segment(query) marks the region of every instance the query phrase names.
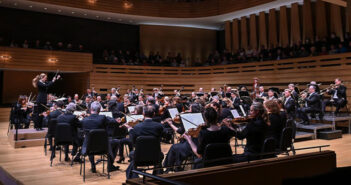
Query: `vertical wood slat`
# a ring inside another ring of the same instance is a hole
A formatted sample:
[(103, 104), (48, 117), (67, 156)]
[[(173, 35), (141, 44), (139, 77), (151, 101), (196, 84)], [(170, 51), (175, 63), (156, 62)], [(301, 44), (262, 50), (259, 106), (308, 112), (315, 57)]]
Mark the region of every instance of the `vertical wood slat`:
[[(304, 0), (303, 7), (303, 41), (307, 40), (305, 39), (310, 39), (312, 41), (314, 40), (313, 35), (314, 35), (313, 31), (312, 16), (311, 1), (309, 0)], [(318, 17), (318, 12), (317, 15)]]
[(240, 32), (239, 24), (239, 20), (237, 19), (233, 19), (232, 26), (232, 51), (235, 52), (240, 48), (240, 36), (239, 32)]
[(276, 14), (276, 10), (274, 9), (270, 9), (269, 12), (269, 48), (276, 47), (278, 42), (277, 41), (277, 25)]
[(343, 33), (342, 24), (341, 13), (340, 6), (334, 5), (335, 4), (330, 4), (330, 27), (331, 25), (330, 30), (331, 32), (335, 32), (335, 33), (339, 38), (340, 36), (341, 41), (343, 41)]
[(259, 15), (259, 45), (261, 46), (265, 46), (263, 47), (267, 48), (267, 31), (266, 20), (266, 16), (265, 12), (260, 12)]
[(249, 38), (250, 42), (250, 45), (252, 49), (257, 49), (257, 21), (256, 16), (255, 14), (251, 14), (250, 17), (250, 40)]
[(247, 19), (246, 17), (242, 17), (241, 20), (240, 25), (241, 23), (241, 48), (246, 49), (247, 49), (248, 45), (248, 34)]
[(280, 6), (280, 13), (279, 20), (280, 24), (279, 29), (279, 42), (280, 46), (285, 47), (289, 45), (289, 36), (288, 25), (287, 8), (286, 6), (282, 6), (281, 8)]
[(291, 6), (291, 20), (290, 18), (291, 24), (291, 44), (297, 43), (297, 42), (301, 41), (300, 27), (299, 12), (299, 7), (298, 3), (293, 3)]
[(346, 11), (346, 32), (351, 32), (351, 0), (346, 0), (347, 4)]
[(325, 2), (324, 2), (321, 0), (317, 0), (316, 5), (316, 20), (315, 24), (316, 28), (316, 35), (320, 38), (326, 37), (328, 32), (327, 27), (326, 10)]
[(232, 50), (231, 47), (232, 47), (231, 40), (232, 42), (231, 35), (231, 23), (230, 21), (226, 21), (225, 24), (225, 48), (227, 51), (231, 51)]

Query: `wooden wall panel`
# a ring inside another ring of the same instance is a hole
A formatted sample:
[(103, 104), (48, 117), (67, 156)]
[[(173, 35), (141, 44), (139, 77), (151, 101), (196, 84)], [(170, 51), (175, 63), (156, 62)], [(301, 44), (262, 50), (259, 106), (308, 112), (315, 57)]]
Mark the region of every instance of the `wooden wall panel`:
[(289, 45), (289, 36), (288, 25), (287, 8), (286, 6), (281, 6), (283, 7), (280, 7), (279, 26), (279, 45), (283, 47), (285, 47)]
[(231, 51), (232, 49), (232, 38), (231, 23), (230, 21), (226, 21), (225, 24), (225, 48), (227, 51)]
[(257, 21), (256, 16), (257, 15), (254, 14), (250, 15), (250, 47), (254, 49), (257, 49)]
[(31, 0), (33, 1), (58, 5), (91, 10), (124, 14), (137, 15), (159, 17), (186, 18), (190, 18), (212, 16), (219, 15), (236, 11), (267, 3), (274, 1), (275, 0), (209, 0), (193, 2), (160, 1), (132, 0), (133, 6), (128, 9), (124, 8), (123, 5), (124, 0), (97, 0), (96, 3), (92, 4), (87, 0), (76, 0), (72, 1), (64, 0)]
[(233, 19), (232, 26), (232, 51), (235, 52), (240, 48), (240, 33), (239, 20), (237, 19)]
[(291, 25), (291, 40), (290, 44), (293, 44), (298, 42), (301, 41), (300, 24), (300, 20), (299, 7), (298, 3), (295, 3), (291, 5), (291, 15), (290, 19)]
[(324, 2), (321, 0), (317, 0), (316, 3), (316, 20), (315, 24), (316, 28), (316, 35), (320, 38), (322, 38), (328, 35), (327, 23), (326, 12), (326, 7), (325, 2)]
[(314, 39), (313, 25), (312, 20), (312, 12), (311, 1), (309, 0), (304, 0), (303, 5), (303, 25), (302, 23), (303, 31), (303, 43), (306, 39), (310, 39), (312, 42)]
[(259, 15), (259, 45), (261, 46), (265, 46), (263, 47), (267, 48), (267, 30), (266, 13), (264, 12), (260, 12)]
[[(8, 47), (0, 47), (0, 55), (7, 55), (11, 56), (11, 59), (7, 61), (1, 61), (0, 65), (0, 69), (22, 70), (29, 71), (56, 71), (57, 69), (64, 72), (88, 72), (92, 70), (92, 63), (93, 58), (91, 53), (68, 52), (60, 51), (55, 51), (35, 49), (12, 48)], [(59, 60), (55, 62), (49, 62), (48, 59), (53, 58)]]
[(347, 1), (347, 5), (345, 13), (346, 13), (346, 32), (351, 32), (351, 0), (345, 0)]
[(343, 33), (342, 24), (341, 11), (341, 7), (333, 4), (330, 4), (330, 32), (335, 32), (338, 37), (343, 41)]
[(248, 46), (249, 41), (248, 40), (248, 26), (247, 19), (246, 17), (242, 17), (240, 20), (241, 34), (240, 33), (241, 37), (241, 48), (242, 48), (246, 49)]
[(162, 57), (166, 57), (169, 51), (175, 53), (173, 54), (181, 53), (183, 58), (190, 61), (195, 61), (196, 57), (202, 60), (207, 59), (208, 55), (216, 49), (216, 30), (212, 30), (193, 28), (163, 26), (141, 25), (140, 28), (140, 51), (148, 54), (152, 51), (159, 51)]
[(269, 30), (268, 28), (269, 32), (269, 46), (270, 48), (275, 47), (278, 45), (277, 36), (277, 26), (276, 11), (275, 9), (271, 9), (270, 11), (269, 9)]

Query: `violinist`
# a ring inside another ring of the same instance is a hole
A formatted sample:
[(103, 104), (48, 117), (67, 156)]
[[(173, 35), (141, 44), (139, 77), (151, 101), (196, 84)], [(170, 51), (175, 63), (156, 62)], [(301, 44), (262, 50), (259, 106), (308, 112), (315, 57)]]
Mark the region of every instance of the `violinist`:
[(236, 110), (240, 110), (240, 106), (242, 103), (241, 98), (240, 100), (239, 94), (235, 91), (233, 92), (231, 92), (231, 97), (230, 101), (231, 100), (233, 104), (233, 108), (238, 109)]
[(93, 90), (89, 88), (86, 90), (86, 94), (84, 95), (85, 99), (87, 97), (91, 97), (92, 100), (96, 95), (97, 97), (97, 93)]
[(29, 128), (31, 117), (30, 119), (30, 114), (32, 111), (32, 110), (31, 106), (29, 106), (25, 96), (21, 95), (20, 95), (17, 102), (14, 107), (13, 109), (14, 111), (13, 117), (15, 125), (15, 128), (22, 128), (22, 125), (20, 124), (24, 124), (24, 128)]
[[(180, 140), (180, 142), (171, 146), (166, 156), (166, 158), (163, 164), (164, 167), (180, 166), (184, 160), (185, 160), (190, 156), (193, 154), (191, 148), (189, 144), (186, 140)], [(184, 126), (181, 122), (180, 128), (174, 125), (172, 120), (168, 118), (167, 122), (173, 130), (179, 134), (183, 135), (185, 132)], [(201, 113), (201, 108), (200, 104), (194, 103), (190, 105), (189, 110), (190, 113)], [(167, 168), (166, 173), (167, 173), (172, 170), (177, 171), (179, 171), (184, 170), (179, 167), (175, 168), (176, 169)], [(192, 138), (194, 143), (197, 143), (197, 138)]]
[(45, 73), (41, 73), (41, 74), (36, 76), (32, 81), (32, 85), (36, 88), (38, 88), (38, 94), (36, 102), (37, 104), (34, 108), (34, 120), (36, 131), (43, 130), (42, 127), (43, 118), (42, 113), (47, 109), (44, 107), (47, 103), (47, 96), (48, 88), (49, 88), (53, 85), (56, 80), (60, 79), (60, 75), (55, 76), (49, 83), (47, 80), (47, 76)]
[(281, 118), (279, 104), (278, 106), (277, 100), (268, 100), (264, 102), (264, 108), (266, 109), (269, 119), (268, 124), (269, 122), (269, 126), (267, 136), (269, 137), (273, 137), (275, 140), (276, 146), (278, 149), (280, 142), (281, 134), (285, 123), (283, 123), (283, 119)]
[(78, 105), (82, 104), (83, 101), (79, 99), (79, 95), (77, 94), (74, 95), (73, 103), (78, 104)]
[[(153, 119), (152, 119), (155, 115), (155, 107), (151, 104), (148, 105), (143, 108), (143, 114), (145, 118), (146, 119), (142, 122), (138, 124), (133, 128), (130, 128), (130, 132), (129, 133), (131, 140), (134, 144), (136, 140), (139, 136), (151, 136), (155, 137), (159, 140), (161, 140), (161, 138), (163, 130), (161, 123), (153, 121)], [(134, 151), (130, 152), (131, 161), (127, 169), (126, 168), (126, 173), (127, 179), (133, 178), (137, 178), (139, 176), (131, 171), (135, 168), (134, 164), (134, 160), (133, 155), (134, 157)], [(157, 175), (156, 173), (154, 170), (154, 174)], [(163, 153), (161, 156), (162, 156), (163, 159)], [(162, 161), (162, 159), (159, 160)]]
[(138, 105), (145, 105), (144, 95), (143, 97), (143, 95), (139, 95), (138, 97), (138, 101), (135, 103)]
[(331, 105), (335, 105), (336, 108), (335, 113), (335, 114), (339, 113), (340, 108), (344, 107), (347, 103), (347, 99), (346, 92), (347, 88), (342, 84), (342, 80), (340, 78), (336, 78), (334, 82), (335, 82), (334, 86), (331, 88), (327, 90), (327, 93), (331, 95), (331, 99), (324, 100), (322, 106), (322, 110), (324, 114), (325, 110), (325, 107)]
[[(186, 133), (183, 135), (191, 147), (193, 153), (195, 154), (197, 158), (194, 162), (200, 162), (204, 153), (205, 149), (208, 144), (215, 143), (228, 143), (229, 145), (230, 140), (234, 135), (234, 131), (236, 130), (232, 127), (230, 123), (226, 122), (225, 122), (223, 126), (219, 126), (218, 123), (219, 116), (217, 112), (214, 108), (210, 107), (205, 109), (204, 113), (205, 123), (206, 121), (206, 126), (202, 127), (198, 137), (198, 144), (194, 143), (191, 137), (191, 136)], [(199, 163), (195, 165), (195, 168), (199, 168), (203, 167), (202, 164), (203, 163)]]
[(92, 101), (92, 97), (91, 96), (87, 96), (86, 95), (85, 100), (81, 105), (81, 107), (85, 109), (87, 114), (90, 114), (90, 108)]
[(222, 108), (221, 113), (219, 118), (219, 122), (221, 122), (223, 119), (228, 118), (233, 119), (233, 114), (232, 116), (231, 110), (233, 109), (233, 105), (232, 101), (228, 98), (224, 98), (222, 101)]
[(241, 140), (246, 138), (246, 143), (243, 154), (236, 155), (237, 162), (241, 162), (246, 161), (249, 159), (251, 160), (258, 159), (257, 155), (261, 153), (263, 144), (266, 137), (266, 135), (269, 125), (269, 119), (267, 114), (261, 102), (253, 102), (250, 108), (250, 112), (249, 116), (252, 118), (243, 130), (236, 130), (235, 135), (238, 139), (242, 139)]
[(108, 110), (111, 111), (114, 118), (119, 118), (123, 117), (125, 112), (124, 103), (118, 101), (118, 97), (114, 96), (111, 96), (111, 98), (109, 102), (108, 103)]
[(59, 116), (65, 112), (62, 110), (64, 106), (64, 103), (62, 101), (58, 101), (54, 103), (54, 110), (52, 111), (48, 114), (48, 118), (49, 120), (51, 119), (55, 119)]
[[(74, 162), (80, 162), (80, 156), (81, 152), (80, 152), (77, 153), (78, 146), (79, 148), (82, 144), (83, 140), (82, 135), (78, 134), (78, 128), (81, 128), (81, 125), (77, 117), (78, 116), (73, 115), (73, 113), (76, 109), (76, 105), (72, 102), (67, 105), (65, 113), (58, 116), (57, 119), (57, 123), (66, 123), (70, 124), (71, 128), (72, 128), (73, 146), (71, 154)], [(65, 148), (65, 161), (69, 161), (68, 153), (69, 151), (68, 145), (66, 145)]]

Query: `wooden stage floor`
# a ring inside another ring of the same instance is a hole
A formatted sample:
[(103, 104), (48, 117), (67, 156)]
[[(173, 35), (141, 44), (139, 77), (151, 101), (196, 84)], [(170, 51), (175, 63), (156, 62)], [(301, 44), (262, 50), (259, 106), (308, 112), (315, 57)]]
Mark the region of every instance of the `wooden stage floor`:
[[(44, 151), (42, 146), (38, 147), (24, 148), (15, 149), (8, 143), (7, 130), (8, 122), (0, 122), (0, 166), (19, 181), (25, 184), (34, 185), (75, 184), (122, 184), (125, 180), (125, 170), (127, 167), (128, 163), (122, 164), (120, 166), (122, 170), (111, 173), (111, 179), (109, 179), (102, 173), (102, 164), (97, 165), (97, 174), (89, 173), (90, 165), (88, 162), (87, 169), (86, 182), (83, 183), (82, 178), (79, 174), (79, 164), (76, 163), (72, 168), (68, 162), (59, 162), (57, 154), (52, 167), (49, 164), (49, 156), (44, 156)], [(295, 143), (295, 148), (299, 148), (320, 145), (332, 145), (328, 148), (324, 148), (323, 150), (334, 150), (337, 155), (337, 167), (347, 166), (351, 166), (351, 135), (347, 134), (344, 134), (342, 139), (337, 139), (328, 141), (326, 140), (312, 140)], [(171, 145), (169, 144), (162, 144), (162, 150), (165, 154)], [(317, 149), (302, 151), (298, 151), (297, 154), (312, 151), (316, 151)], [(243, 152), (240, 148), (238, 153)]]

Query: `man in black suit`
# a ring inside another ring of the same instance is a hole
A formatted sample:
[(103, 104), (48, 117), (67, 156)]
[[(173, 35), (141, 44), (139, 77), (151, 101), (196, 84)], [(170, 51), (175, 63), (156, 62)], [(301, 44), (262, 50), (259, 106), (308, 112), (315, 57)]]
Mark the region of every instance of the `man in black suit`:
[[(144, 107), (143, 114), (145, 118), (145, 120), (141, 123), (137, 124), (134, 128), (129, 128), (130, 130), (129, 134), (132, 142), (134, 144), (139, 136), (153, 136), (157, 138), (160, 142), (162, 137), (163, 129), (162, 124), (158, 122), (153, 122), (152, 118), (155, 114), (155, 109), (153, 105), (148, 105)], [(131, 162), (126, 171), (126, 175), (127, 179), (132, 178), (136, 178), (139, 176), (138, 175), (131, 172), (134, 168), (134, 162), (133, 160), (134, 156), (134, 152), (131, 152), (130, 155)]]
[(312, 86), (309, 86), (309, 96), (303, 95), (302, 98), (304, 98), (306, 103), (305, 102), (305, 107), (301, 108), (299, 108), (298, 113), (299, 116), (303, 121), (302, 125), (303, 124), (309, 124), (309, 119), (307, 115), (307, 113), (312, 113), (321, 112), (321, 106), (320, 95), (316, 92), (316, 88), (314, 85), (310, 85)]
[(291, 96), (295, 101), (295, 103), (297, 103), (299, 98), (299, 95), (297, 91), (298, 90), (296, 86), (295, 88), (295, 84), (292, 83), (288, 85), (288, 87), (291, 92), (290, 91)]
[(285, 89), (284, 94), (285, 98), (284, 105), (285, 110), (286, 110), (288, 120), (289, 119), (295, 119), (296, 115), (296, 106), (294, 98), (291, 95), (291, 90), (289, 89)]
[(92, 98), (91, 96), (86, 96), (84, 101), (81, 105), (81, 107), (85, 109), (87, 114), (90, 114), (90, 110)]
[[(81, 122), (82, 128), (85, 133), (89, 132), (89, 130), (96, 129), (108, 129), (110, 124), (111, 125), (116, 124), (116, 121), (112, 118), (107, 117), (103, 115), (99, 115), (99, 114), (101, 107), (100, 103), (96, 102), (91, 103), (91, 115), (88, 117), (84, 118)], [(113, 163), (116, 156), (117, 151), (118, 147), (118, 141), (111, 138), (109, 138), (109, 144), (108, 165), (108, 171), (114, 171), (119, 169), (119, 166), (114, 166)], [(89, 155), (89, 159), (91, 163), (91, 171), (96, 174), (94, 155)], [(83, 143), (82, 151), (83, 153), (86, 149), (87, 141), (87, 137), (85, 137), (85, 139)]]
[(261, 98), (266, 97), (268, 97), (268, 95), (265, 91), (264, 86), (260, 85), (262, 86), (259, 86), (259, 92), (258, 96)]
[(58, 101), (54, 103), (55, 110), (51, 112), (50, 113), (48, 116), (48, 120), (52, 119), (56, 119), (59, 116), (65, 112), (62, 109), (64, 105), (65, 104), (61, 101)]
[[(73, 103), (69, 103), (66, 108), (66, 109), (65, 113), (57, 117), (57, 123), (69, 123), (72, 129), (73, 143), (73, 147), (71, 155), (72, 155), (72, 159), (75, 155), (74, 161), (79, 162), (80, 160), (80, 151), (76, 157), (78, 147), (82, 145), (83, 138), (82, 137), (81, 133), (82, 132), (78, 133), (78, 128), (81, 128), (81, 125), (78, 119), (73, 113), (76, 109), (76, 105)], [(67, 161), (69, 160), (68, 153), (69, 149), (67, 144), (65, 147), (65, 161)]]
[(111, 96), (110, 101), (108, 103), (108, 110), (112, 112), (113, 116), (113, 118), (119, 118), (124, 116), (123, 112), (124, 113), (125, 113), (124, 104), (123, 102), (118, 102), (118, 97), (114, 96)]
[(323, 103), (322, 111), (324, 112), (325, 111), (325, 107), (331, 105), (335, 105), (336, 109), (335, 111), (336, 115), (338, 113), (340, 108), (344, 107), (347, 103), (346, 92), (347, 88), (343, 85), (341, 79), (337, 78), (335, 80), (335, 88), (327, 91), (327, 93), (331, 95), (331, 99), (325, 100)]

